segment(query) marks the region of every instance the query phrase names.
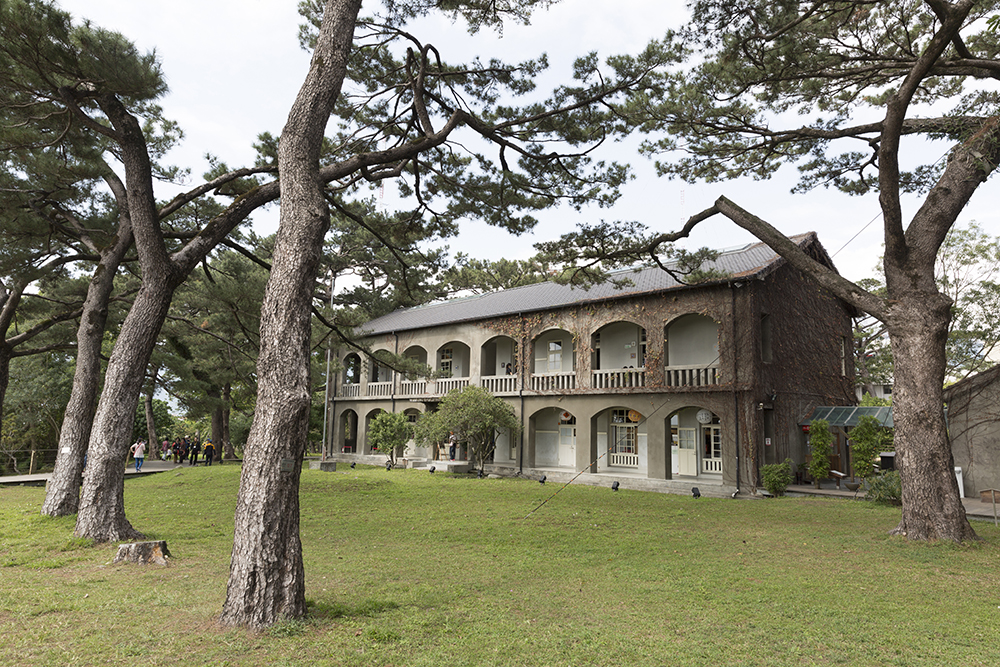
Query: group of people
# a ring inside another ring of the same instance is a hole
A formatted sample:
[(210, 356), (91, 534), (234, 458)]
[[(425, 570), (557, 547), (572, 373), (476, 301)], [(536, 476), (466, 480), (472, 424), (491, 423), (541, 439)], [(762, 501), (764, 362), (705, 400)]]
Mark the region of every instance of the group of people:
[[(197, 436), (190, 439), (186, 437), (175, 438), (172, 442), (165, 439), (161, 443), (160, 458), (165, 462), (172, 458), (174, 463), (182, 465), (186, 461), (192, 466), (199, 464), (199, 454), (206, 465), (211, 466), (213, 461), (216, 457), (216, 449), (211, 440), (207, 440), (202, 444)], [(140, 472), (147, 449), (145, 441), (141, 439), (132, 445), (130, 450), (135, 460), (135, 470)]]

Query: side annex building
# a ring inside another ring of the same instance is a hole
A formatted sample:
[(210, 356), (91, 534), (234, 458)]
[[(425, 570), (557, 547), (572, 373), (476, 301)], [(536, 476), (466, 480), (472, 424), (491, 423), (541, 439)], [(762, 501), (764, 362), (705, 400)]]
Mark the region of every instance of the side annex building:
[[(431, 377), (403, 376), (356, 349), (339, 350), (340, 373), (332, 380), (329, 402), (333, 425), (327, 457), (339, 461), (383, 462), (366, 442), (367, 425), (382, 411), (408, 414), (413, 420), (433, 409), (447, 392), (477, 384), (509, 403), (522, 422), (522, 434), (499, 433), (488, 472), (504, 475), (526, 475), (594, 484), (620, 483), (625, 487), (687, 494), (697, 485), (702, 495), (725, 496), (756, 491), (762, 466), (789, 458), (800, 463), (805, 455), (800, 421), (819, 405), (846, 405), (855, 403), (851, 307), (806, 278), (762, 242), (723, 252), (705, 267), (724, 273), (726, 277), (686, 286), (658, 267), (624, 274), (633, 284), (625, 287), (603, 284), (585, 290), (548, 282), (400, 310), (368, 322), (359, 329), (371, 351), (385, 350), (421, 362), (435, 371)], [(813, 259), (834, 266), (814, 232), (792, 237)], [(427, 465), (442, 456), (440, 448), (412, 447), (404, 455), (409, 465)]]

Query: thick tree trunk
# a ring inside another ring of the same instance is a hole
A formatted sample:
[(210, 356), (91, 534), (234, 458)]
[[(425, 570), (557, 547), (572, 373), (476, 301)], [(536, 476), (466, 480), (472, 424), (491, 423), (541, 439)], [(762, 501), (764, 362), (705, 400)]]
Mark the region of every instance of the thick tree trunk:
[(224, 405), (222, 427), (222, 442), (220, 446), (220, 465), (224, 458), (235, 459), (236, 457), (232, 446), (230, 428), (231, 404), (231, 385), (227, 382), (224, 388)]
[(108, 315), (108, 306), (113, 287), (115, 273), (132, 241), (131, 225), (126, 221), (122, 226), (113, 246), (105, 253), (90, 282), (77, 335), (77, 349), (75, 373), (70, 397), (64, 414), (54, 471), (47, 487), (42, 513), (51, 516), (63, 516), (76, 513), (79, 506), (79, 491), (82, 479), (83, 464), (87, 449), (96, 408), (101, 368), (101, 351)]
[(174, 287), (167, 283), (144, 276), (144, 284), (125, 320), (108, 365), (103, 392), (97, 409), (89, 445), (89, 455), (75, 532), (75, 536), (88, 538), (101, 542), (135, 540), (143, 537), (126, 519), (124, 509), (124, 473), (137, 405), (145, 378), (145, 370), (170, 303)]
[(273, 264), (261, 311), (261, 350), (258, 362), (258, 396), (254, 419), (245, 453), (235, 520), (235, 535), (227, 594), (220, 620), (225, 624), (262, 628), (285, 618), (299, 618), (305, 614), (304, 573), (299, 532), (299, 478), (308, 432), (311, 397), (310, 366), (311, 300), (329, 217), (319, 177), (319, 155), (325, 127), (343, 82), (361, 0), (328, 0), (310, 69), (290, 112), (279, 145), (281, 212)]
[(891, 532), (916, 540), (948, 540), (957, 542), (978, 539), (966, 516), (954, 471), (954, 462), (947, 434), (943, 408), (943, 386), (945, 371), (945, 342), (950, 316), (950, 302), (944, 295), (934, 294), (893, 305), (889, 334), (895, 361), (893, 415), (895, 431), (896, 461), (902, 483), (902, 514), (900, 524)]

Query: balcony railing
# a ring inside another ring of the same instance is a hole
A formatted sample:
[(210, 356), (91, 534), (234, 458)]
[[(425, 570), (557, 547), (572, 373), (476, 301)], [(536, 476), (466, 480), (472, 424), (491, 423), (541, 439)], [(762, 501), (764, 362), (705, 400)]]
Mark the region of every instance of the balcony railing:
[(361, 384), (343, 384), (341, 388), (341, 396), (348, 398), (356, 398), (360, 396), (360, 392)]
[(513, 375), (481, 377), (481, 387), (494, 394), (513, 393), (517, 391), (517, 376)]
[(557, 373), (535, 374), (531, 376), (531, 389), (535, 391), (548, 391), (571, 390), (576, 388), (576, 372), (561, 372)]
[(721, 384), (721, 370), (716, 366), (705, 367), (700, 365), (694, 366), (668, 366), (665, 370), (665, 382), (667, 386), (674, 387), (710, 386)]
[(716, 458), (704, 458), (702, 461), (702, 471), (708, 473), (721, 473), (723, 469), (722, 466), (722, 459)]
[(625, 388), (641, 387), (645, 386), (645, 368), (639, 368), (637, 369), (627, 369), (597, 370), (593, 371), (592, 380), (592, 387), (596, 389)]
[(624, 453), (611, 453), (609, 456), (609, 465), (613, 466), (630, 467), (639, 467), (639, 458), (638, 454)]
[(469, 378), (444, 378), (436, 380), (437, 388), (437, 393), (442, 395), (446, 394), (455, 389), (463, 389), (469, 385)]
[(404, 380), (400, 382), (400, 394), (404, 396), (415, 396), (427, 394), (427, 381), (423, 379), (418, 380)]
[(367, 385), (367, 396), (372, 397), (388, 397), (392, 395), (393, 387), (393, 381), (387, 382), (369, 382)]

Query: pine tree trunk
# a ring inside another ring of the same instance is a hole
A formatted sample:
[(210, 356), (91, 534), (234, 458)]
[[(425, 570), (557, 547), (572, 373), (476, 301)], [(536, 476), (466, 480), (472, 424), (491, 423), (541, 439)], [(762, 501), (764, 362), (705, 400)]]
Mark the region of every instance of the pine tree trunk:
[(109, 362), (105, 380), (105, 389), (100, 398), (89, 443), (88, 465), (84, 477), (83, 491), (74, 535), (102, 542), (135, 540), (144, 537), (126, 519), (124, 508), (124, 474), (137, 405), (145, 378), (145, 370), (167, 312), (174, 288), (162, 280), (157, 282), (150, 276), (144, 276), (144, 284), (123, 324)]
[(958, 542), (978, 539), (966, 516), (954, 471), (954, 462), (947, 434), (943, 408), (943, 388), (945, 369), (944, 343), (950, 317), (950, 301), (938, 293), (895, 306), (889, 333), (895, 362), (893, 401), (897, 467), (902, 481), (902, 514), (900, 524), (891, 532), (915, 540), (946, 540)]
[(77, 349), (75, 373), (70, 397), (64, 413), (54, 471), (47, 487), (42, 513), (51, 516), (66, 516), (77, 512), (84, 459), (87, 449), (97, 403), (101, 366), (101, 351), (108, 315), (108, 305), (113, 286), (115, 273), (132, 241), (131, 227), (126, 216), (115, 242), (103, 256), (90, 282), (77, 334)]
[[(225, 407), (223, 411), (222, 432), (222, 442), (220, 448), (220, 465), (224, 458), (235, 459), (236, 457), (232, 446), (230, 429), (231, 405), (231, 385), (227, 382), (224, 388), (224, 394), (223, 398)], [(224, 452), (224, 457), (221, 453)]]
[(311, 398), (310, 366), (311, 300), (329, 217), (318, 173), (323, 133), (344, 78), (361, 0), (329, 0), (325, 6), (323, 21), (308, 74), (293, 105), (279, 143), (281, 210), (272, 269), (261, 310), (261, 350), (258, 362), (258, 396), (254, 420), (246, 448), (235, 520), (235, 531), (229, 583), (220, 621), (225, 624), (262, 628), (286, 618), (305, 616), (304, 576), (299, 529), (299, 477), (307, 439)]
[(148, 447), (148, 452), (158, 451), (157, 435), (155, 423), (155, 418), (153, 410), (153, 393), (155, 389), (156, 375), (154, 372), (153, 382), (152, 387), (143, 395), (144, 409), (147, 427)]

